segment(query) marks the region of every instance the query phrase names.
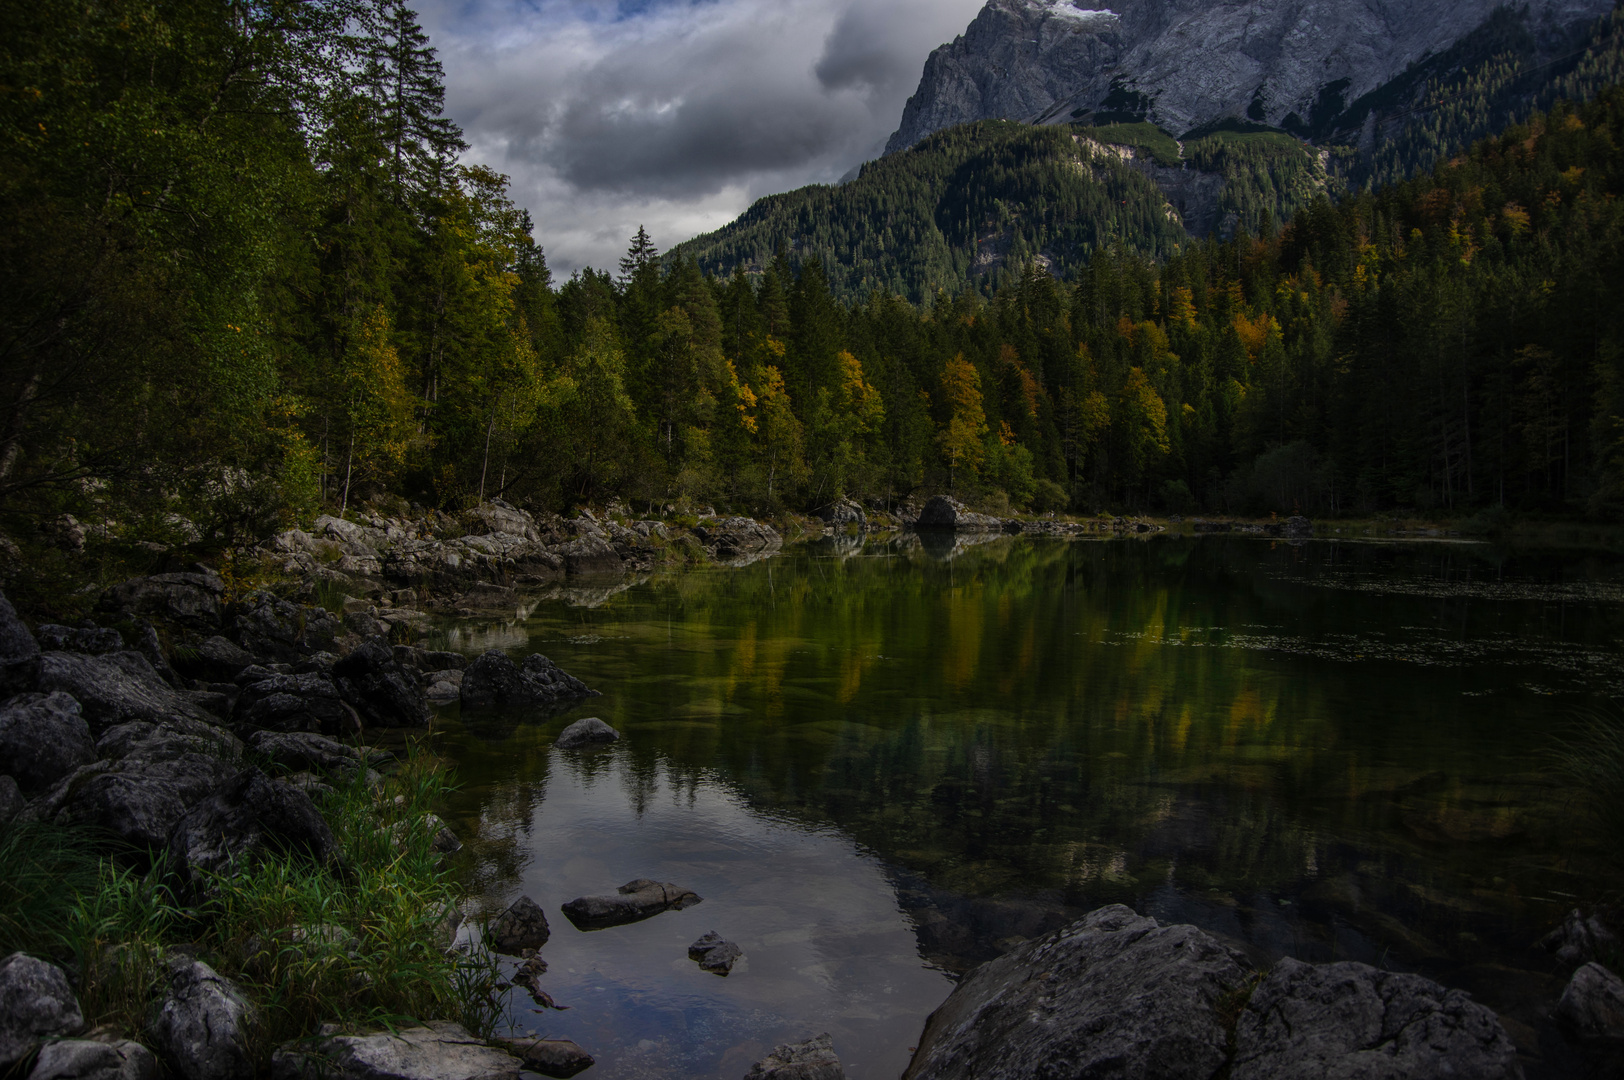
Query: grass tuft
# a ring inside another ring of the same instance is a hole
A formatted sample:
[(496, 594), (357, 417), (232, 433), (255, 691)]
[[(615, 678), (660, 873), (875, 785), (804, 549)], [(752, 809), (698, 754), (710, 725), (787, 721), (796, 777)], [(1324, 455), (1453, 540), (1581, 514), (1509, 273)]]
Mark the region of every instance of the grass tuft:
[(0, 922), (0, 957), (20, 950), (43, 956), (60, 957), (72, 952), (72, 912), (62, 898), (95, 891), (101, 878), (101, 856), (91, 836), (81, 830), (37, 822), (13, 820), (0, 826)]

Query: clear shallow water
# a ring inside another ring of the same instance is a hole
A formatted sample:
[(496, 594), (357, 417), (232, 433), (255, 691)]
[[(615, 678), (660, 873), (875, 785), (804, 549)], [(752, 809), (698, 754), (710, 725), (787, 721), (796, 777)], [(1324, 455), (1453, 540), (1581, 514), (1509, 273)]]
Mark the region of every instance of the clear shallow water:
[[(1124, 902), (1167, 921), (1192, 921), (1244, 948), (1256, 961), (1358, 959), (1464, 986), (1502, 1013), (1537, 1076), (1561, 1057), (1539, 1017), (1561, 991), (1558, 973), (1528, 945), (1596, 882), (1585, 873), (1595, 855), (1569, 828), (1569, 799), (1543, 766), (1572, 713), (1624, 687), (1624, 578), (1617, 564), (1558, 556), (1504, 556), (1479, 546), (1160, 538), (1147, 542), (998, 541), (978, 546), (828, 544), (755, 564), (540, 598), (524, 618), (449, 626), (445, 645), (544, 652), (605, 694), (562, 716), (442, 713), (439, 742), (465, 782), (451, 814), (489, 913), (526, 891), (546, 908), (554, 927), (541, 986), (570, 1011), (537, 1013), (515, 992), (517, 1028), (575, 1038), (599, 1058), (592, 1077), (738, 1077), (774, 1043), (830, 1030), (853, 1078), (894, 1077), (955, 972), (1103, 903)], [(677, 882), (706, 901), (635, 925), (582, 934), (560, 915), (561, 903), (641, 876)], [(555, 733), (580, 715), (601, 715), (627, 736), (613, 749), (554, 752)], [(726, 980), (699, 971), (685, 947), (708, 929), (739, 943), (747, 958)]]

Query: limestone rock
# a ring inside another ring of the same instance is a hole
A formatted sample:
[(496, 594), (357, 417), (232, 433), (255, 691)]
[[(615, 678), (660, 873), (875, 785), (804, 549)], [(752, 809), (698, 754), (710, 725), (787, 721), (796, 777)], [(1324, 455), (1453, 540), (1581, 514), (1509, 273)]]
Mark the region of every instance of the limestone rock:
[(1252, 994), (1236, 1028), (1233, 1080), (1288, 1080), (1308, 1076), (1345, 1080), (1385, 1077), (1450, 1077), (1454, 1080), (1522, 1080), (1515, 1047), (1491, 1010), (1472, 1001), (1466, 992), (1446, 989), (1418, 975), (1385, 972), (1355, 961), (1312, 965), (1288, 958), (1279, 962)]
[(841, 498), (816, 511), (816, 516), (829, 526), (839, 529), (849, 526), (864, 527), (867, 522), (867, 517), (862, 507), (851, 499)]
[(405, 1028), (394, 1034), (338, 1035), (287, 1044), (272, 1055), (272, 1080), (306, 1080), (315, 1075), (330, 1080), (517, 1080), (523, 1062), (516, 1056), (478, 1041), (459, 1025), (444, 1021), (430, 1021), (424, 1026)]
[(250, 1052), (250, 1032), (255, 1019), (253, 1009), (238, 987), (201, 961), (180, 960), (172, 965), (170, 988), (151, 1026), (151, 1035), (157, 1048), (184, 1080), (252, 1080), (256, 1072)]
[(54, 624), (41, 624), (36, 630), (36, 637), (43, 651), (65, 651), (96, 655), (124, 650), (126, 646), (123, 638), (116, 629), (81, 627), (77, 628)]
[(1583, 1039), (1593, 1039), (1624, 1043), (1624, 981), (1599, 963), (1591, 962), (1578, 969), (1563, 992), (1555, 1013), (1556, 1019), (1570, 1032)]
[(0, 1074), (26, 1056), (40, 1040), (74, 1034), (82, 1029), (84, 1021), (78, 1002), (63, 971), (52, 964), (20, 952), (0, 961)]
[(569, 574), (617, 573), (623, 569), (622, 559), (608, 539), (601, 535), (583, 534), (558, 546), (555, 550)]
[(256, 662), (255, 656), (221, 635), (213, 635), (202, 642), (195, 648), (196, 660), (183, 667), (190, 674), (206, 677), (219, 677), (227, 680), (233, 679), (243, 670)]
[(40, 657), (38, 688), (43, 693), (63, 692), (78, 700), (83, 716), (94, 734), (132, 720), (161, 721), (174, 717), (210, 722), (209, 714), (168, 685), (142, 654), (130, 650), (95, 656), (64, 652), (45, 652)]
[(969, 972), (928, 1021), (904, 1080), (1011, 1080), (1047, 1075), (1119, 1077), (1123, 1080), (1209, 1080), (1227, 1060), (1228, 1036), (1218, 1003), (1245, 982), (1245, 971), (1224, 946), (1192, 925), (1163, 926), (1121, 905), (1111, 905), (1051, 934), (1022, 944)]
[(581, 897), (566, 903), (562, 910), (578, 929), (597, 929), (639, 921), (668, 910), (682, 910), (701, 902), (702, 898), (690, 890), (668, 883), (655, 882), (649, 879), (637, 879), (619, 887), (615, 894)]
[(521, 950), (542, 948), (550, 938), (550, 930), (544, 911), (528, 895), (520, 897), (490, 925), (490, 934), (492, 945), (497, 951), (511, 955), (519, 955)]
[(256, 656), (292, 663), (313, 652), (331, 649), (335, 636), (341, 632), (342, 623), (323, 609), (303, 609), (262, 589), (250, 594), (237, 606), (232, 618), (236, 638), (244, 649)]
[(461, 688), (461, 702), (471, 706), (504, 705), (552, 707), (564, 703), (598, 695), (578, 679), (565, 673), (546, 657), (538, 653), (527, 656), (521, 668), (499, 650), (492, 649), (474, 660), (463, 673)]
[(555, 746), (561, 749), (571, 749), (589, 745), (612, 743), (619, 740), (620, 736), (619, 732), (600, 718), (588, 717), (576, 721), (564, 728), (555, 741)]
[(21, 788), (31, 791), (50, 786), (75, 769), (97, 760), (95, 745), (88, 726), (81, 715), (78, 702), (68, 695), (59, 692), (48, 694), (23, 694), (0, 705), (0, 769), (14, 777)]
[(776, 1047), (767, 1057), (756, 1063), (746, 1075), (745, 1080), (845, 1080), (846, 1074), (833, 1049), (831, 1036), (825, 1033), (799, 1043), (786, 1044)]
[(539, 541), (541, 537), (534, 518), (528, 513), (514, 507), (500, 499), (494, 499), (478, 506), (469, 512), (471, 517), (481, 525), (487, 534), (511, 536), (530, 541)]
[(224, 583), (214, 572), (160, 574), (126, 581), (109, 589), (102, 595), (98, 605), (101, 610), (133, 616), (140, 616), (178, 624), (195, 630), (216, 631), (221, 624)]
[(717, 559), (725, 562), (746, 559), (779, 550), (782, 545), (782, 538), (772, 527), (749, 518), (736, 516), (724, 518), (708, 518), (695, 525), (693, 533)]
[(277, 764), (291, 771), (310, 771), (351, 776), (364, 765), (360, 751), (319, 734), (307, 732), (288, 732), (260, 731), (251, 735), (248, 741), (254, 750)]
[(997, 532), (1003, 530), (1004, 524), (1002, 520), (992, 516), (974, 513), (956, 500), (946, 496), (936, 496), (926, 502), (919, 515), (916, 526), (920, 529), (949, 529), (974, 532)]
[(151, 1051), (139, 1043), (127, 1040), (108, 1042), (88, 1040), (64, 1040), (46, 1044), (41, 1050), (29, 1080), (158, 1080), (158, 1063)]
[(426, 699), (418, 683), (395, 658), (394, 653), (382, 637), (372, 637), (333, 665), (332, 677), (341, 697), (360, 715), (364, 723), (384, 727), (413, 727), (427, 725), (430, 715)]
[(727, 941), (714, 931), (710, 931), (689, 946), (688, 952), (689, 958), (697, 962), (702, 970), (724, 976), (729, 974), (735, 962), (743, 956), (742, 950), (735, 944)]
[(33, 689), (39, 672), (41, 650), (36, 639), (19, 617), (6, 597), (0, 593), (0, 694), (5, 696)]
[(239, 732), (248, 733), (259, 730), (320, 733), (330, 737), (354, 734), (359, 728), (358, 716), (343, 699), (334, 680), (327, 675), (313, 672), (304, 674), (271, 674), (245, 685), (233, 709), (233, 723)]
[(595, 1064), (595, 1059), (579, 1045), (568, 1039), (514, 1039), (501, 1040), (505, 1045), (522, 1059), (524, 1067), (543, 1076), (566, 1080)]
[(272, 852), (298, 854), (323, 864), (337, 857), (337, 841), (309, 796), (294, 785), (267, 777), (255, 768), (238, 773), (207, 798), (190, 809), (177, 824), (168, 844), (171, 869), (197, 886), (205, 873), (225, 873), (259, 856)]

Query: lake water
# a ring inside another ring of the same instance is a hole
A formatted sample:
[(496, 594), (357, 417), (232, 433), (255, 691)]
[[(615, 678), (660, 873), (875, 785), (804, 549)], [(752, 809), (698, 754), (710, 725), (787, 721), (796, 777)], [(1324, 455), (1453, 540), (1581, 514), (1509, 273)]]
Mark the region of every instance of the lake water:
[[(560, 716), (442, 711), (435, 738), (463, 781), (447, 817), (469, 845), (465, 863), (487, 915), (528, 892), (554, 925), (540, 986), (569, 1011), (538, 1010), (517, 990), (511, 1019), (518, 1030), (576, 1039), (599, 1059), (590, 1077), (739, 1077), (774, 1044), (828, 1031), (853, 1080), (893, 1079), (958, 971), (1105, 903), (1122, 902), (1164, 921), (1190, 921), (1235, 944), (1255, 961), (1355, 959), (1461, 986), (1502, 1013), (1534, 1076), (1556, 1074), (1562, 1051), (1541, 1015), (1561, 992), (1561, 974), (1531, 943), (1598, 884), (1595, 848), (1573, 829), (1571, 794), (1552, 778), (1550, 755), (1577, 714), (1624, 692), (1624, 576), (1618, 563), (1572, 555), (1505, 553), (1487, 545), (1164, 536), (1130, 541), (826, 542), (740, 568), (711, 568), (599, 588), (557, 590), (521, 619), (460, 621), (433, 642), (464, 651), (543, 652), (604, 694)], [(582, 933), (562, 917), (560, 904), (643, 876), (694, 888), (703, 903), (628, 926)], [(746, 958), (726, 979), (703, 972), (685, 956), (688, 944), (710, 929), (741, 945)], [(566, 753), (550, 745), (564, 724), (597, 715), (624, 733), (615, 747)]]

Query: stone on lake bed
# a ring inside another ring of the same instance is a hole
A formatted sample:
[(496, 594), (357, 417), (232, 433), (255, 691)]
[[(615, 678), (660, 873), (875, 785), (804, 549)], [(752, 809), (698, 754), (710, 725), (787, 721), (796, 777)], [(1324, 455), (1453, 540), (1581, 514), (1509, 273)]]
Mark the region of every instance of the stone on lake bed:
[(600, 718), (588, 717), (571, 723), (561, 732), (555, 741), (555, 746), (562, 749), (572, 749), (587, 745), (611, 743), (619, 740), (620, 736), (619, 732)]
[(781, 1045), (752, 1067), (744, 1080), (846, 1080), (844, 1069), (834, 1052), (830, 1035), (825, 1033), (802, 1042)]
[(724, 976), (729, 974), (735, 962), (743, 956), (742, 950), (734, 943), (726, 941), (716, 932), (710, 931), (689, 946), (688, 953), (690, 959), (695, 960), (703, 970)]
[(649, 879), (637, 879), (619, 887), (616, 894), (580, 897), (563, 905), (563, 912), (578, 929), (592, 930), (639, 921), (668, 910), (681, 910), (701, 902), (702, 898), (690, 890), (668, 883), (655, 882)]
[(576, 1075), (594, 1064), (595, 1060), (589, 1053), (573, 1041), (566, 1039), (530, 1039), (510, 1038), (500, 1040), (505, 1046), (522, 1058), (525, 1068), (545, 1076), (565, 1080)]
[(521, 951), (540, 949), (550, 939), (550, 929), (543, 909), (525, 894), (515, 901), (491, 923), (489, 933), (493, 946), (498, 952), (510, 955), (520, 955)]

